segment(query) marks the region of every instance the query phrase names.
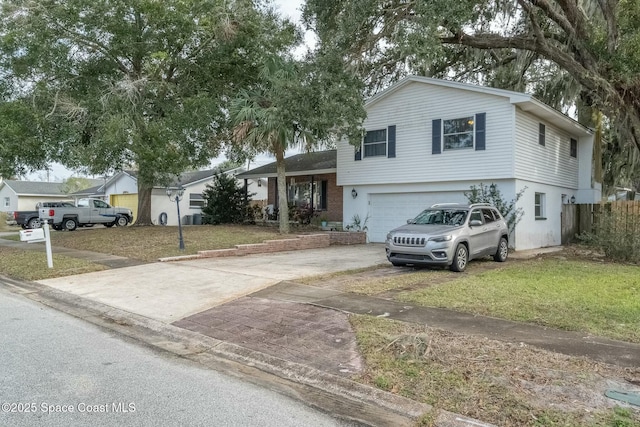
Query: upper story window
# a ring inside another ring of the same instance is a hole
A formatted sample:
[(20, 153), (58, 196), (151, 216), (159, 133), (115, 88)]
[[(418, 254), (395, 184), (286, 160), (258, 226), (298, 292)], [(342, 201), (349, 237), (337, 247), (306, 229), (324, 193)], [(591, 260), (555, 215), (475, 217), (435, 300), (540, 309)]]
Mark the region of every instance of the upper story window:
[(10, 197), (4, 197), (4, 207), (6, 208), (10, 206)]
[(574, 158), (577, 158), (577, 140), (573, 138), (571, 138), (570, 141), (570, 156)]
[(443, 129), (443, 146), (444, 150), (448, 150), (470, 148), (474, 148), (474, 116), (466, 117), (442, 121)]
[(545, 146), (546, 142), (546, 127), (544, 124), (540, 123), (539, 126), (539, 138), (538, 136), (539, 145), (544, 146)]
[(383, 156), (387, 156), (387, 129), (381, 129), (377, 130), (367, 131), (364, 140), (363, 144), (364, 148), (364, 157)]

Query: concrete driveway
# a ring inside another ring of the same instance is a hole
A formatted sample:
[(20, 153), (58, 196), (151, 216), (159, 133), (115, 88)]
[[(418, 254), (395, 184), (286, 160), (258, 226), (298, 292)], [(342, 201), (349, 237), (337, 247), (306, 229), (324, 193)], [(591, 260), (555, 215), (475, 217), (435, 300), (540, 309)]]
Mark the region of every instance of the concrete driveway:
[(268, 287), (285, 280), (373, 266), (387, 262), (382, 244), (368, 244), (367, 245), (333, 246), (328, 248), (224, 258), (199, 259), (166, 263), (154, 263), (39, 281), (39, 283), (153, 319), (169, 323)]

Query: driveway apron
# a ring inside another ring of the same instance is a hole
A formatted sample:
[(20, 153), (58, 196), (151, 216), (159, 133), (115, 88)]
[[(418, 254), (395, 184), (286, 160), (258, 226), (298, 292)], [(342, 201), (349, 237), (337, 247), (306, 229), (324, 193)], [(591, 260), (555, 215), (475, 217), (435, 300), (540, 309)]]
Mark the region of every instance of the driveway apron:
[(153, 319), (169, 323), (233, 300), (273, 285), (281, 281), (353, 269), (363, 268), (385, 263), (384, 248), (380, 245), (333, 246), (328, 248), (237, 257), (198, 259), (166, 263), (154, 263), (38, 281), (45, 285)]

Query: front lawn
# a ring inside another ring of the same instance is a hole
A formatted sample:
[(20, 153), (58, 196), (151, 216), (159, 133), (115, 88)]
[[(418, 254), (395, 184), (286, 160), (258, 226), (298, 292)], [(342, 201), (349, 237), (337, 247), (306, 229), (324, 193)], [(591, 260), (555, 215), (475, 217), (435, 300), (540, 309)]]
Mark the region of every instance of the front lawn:
[(157, 261), (160, 257), (194, 254), (202, 250), (208, 250), (230, 248), (238, 244), (260, 243), (266, 240), (282, 238), (276, 228), (270, 228), (254, 226), (210, 225), (183, 227), (184, 252), (179, 251), (179, 234), (178, 227), (165, 226), (135, 227), (137, 226), (105, 228), (99, 227), (92, 229), (83, 229), (72, 232), (52, 232), (52, 245), (75, 249), (106, 253), (150, 262)]
[(28, 251), (0, 246), (0, 272), (5, 275), (24, 280), (41, 280), (56, 277), (66, 276), (104, 270), (105, 266), (87, 261), (53, 253), (53, 268), (49, 269), (47, 265), (47, 260), (45, 252)]
[[(183, 227), (185, 251), (179, 251), (178, 227), (133, 227), (124, 227), (80, 229), (74, 232), (58, 231), (51, 231), (52, 246), (63, 247), (116, 255), (151, 262), (157, 261), (158, 258), (196, 253), (201, 250), (208, 250), (230, 248), (237, 244), (259, 243), (267, 240), (283, 238), (275, 228), (251, 226), (193, 226)], [(47, 269), (46, 253), (34, 251), (0, 247), (0, 272), (14, 278), (26, 280), (38, 280), (48, 278), (65, 276), (106, 269), (102, 265), (57, 254), (53, 251), (53, 269)], [(9, 240), (19, 240), (18, 234), (4, 237)]]
[(421, 305), (447, 308), (477, 314), (539, 324), (556, 328), (586, 332), (605, 337), (640, 343), (640, 267), (576, 259), (572, 260), (549, 257), (532, 260), (506, 263), (504, 267), (473, 274), (468, 273), (454, 280), (434, 285), (424, 282), (425, 286), (419, 290), (403, 292), (398, 295), (399, 300)]

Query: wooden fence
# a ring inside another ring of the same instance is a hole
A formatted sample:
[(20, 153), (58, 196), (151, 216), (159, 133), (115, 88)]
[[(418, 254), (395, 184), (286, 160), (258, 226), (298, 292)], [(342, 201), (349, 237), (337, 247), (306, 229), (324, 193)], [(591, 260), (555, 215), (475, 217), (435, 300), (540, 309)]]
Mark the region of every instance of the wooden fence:
[(562, 238), (562, 244), (567, 244), (575, 241), (576, 236), (584, 232), (594, 232), (600, 225), (599, 221), (604, 218), (612, 223), (607, 226), (628, 233), (640, 233), (640, 201), (616, 201), (597, 204), (567, 204), (563, 205), (561, 221)]

